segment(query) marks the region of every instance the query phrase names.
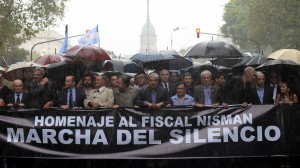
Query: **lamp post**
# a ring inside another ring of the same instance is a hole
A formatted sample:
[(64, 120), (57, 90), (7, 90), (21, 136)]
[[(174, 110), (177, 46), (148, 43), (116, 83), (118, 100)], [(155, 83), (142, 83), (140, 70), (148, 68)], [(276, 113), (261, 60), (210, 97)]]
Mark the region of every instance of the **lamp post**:
[[(31, 49), (30, 55), (30, 59), (32, 62), (32, 53), (35, 46), (41, 44), (52, 42), (57, 41), (63, 40), (66, 38), (59, 38), (61, 39), (57, 39), (46, 41), (40, 42), (33, 45)], [(77, 35), (68, 37), (69, 38), (78, 37), (83, 35), (85, 34), (79, 34), (81, 35)]]
[(173, 34), (174, 32), (185, 28), (181, 28), (177, 27), (173, 29), (171, 35), (171, 49), (172, 51), (173, 39)]

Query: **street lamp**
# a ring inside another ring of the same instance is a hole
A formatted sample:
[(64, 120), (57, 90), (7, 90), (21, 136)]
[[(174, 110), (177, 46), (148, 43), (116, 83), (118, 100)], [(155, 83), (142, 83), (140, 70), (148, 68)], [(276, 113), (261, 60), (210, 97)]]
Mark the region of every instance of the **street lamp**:
[(178, 30), (184, 29), (186, 28), (181, 28), (177, 27), (175, 28), (174, 28), (171, 34), (171, 51), (172, 49), (173, 37), (173, 33)]

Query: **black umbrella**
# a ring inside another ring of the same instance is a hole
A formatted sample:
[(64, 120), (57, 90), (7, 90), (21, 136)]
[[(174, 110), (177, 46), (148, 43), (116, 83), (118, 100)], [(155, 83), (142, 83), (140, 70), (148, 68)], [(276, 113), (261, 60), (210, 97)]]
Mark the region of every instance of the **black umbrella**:
[(153, 62), (165, 60), (175, 59), (176, 58), (171, 55), (172, 54), (162, 52), (154, 51), (150, 52), (140, 53), (138, 53), (134, 55), (130, 58), (132, 61), (143, 62), (143, 63), (148, 62)]
[(300, 69), (300, 65), (291, 60), (282, 60), (278, 59), (276, 60), (270, 60), (267, 62), (257, 67), (256, 66), (256, 71), (257, 70), (269, 73), (273, 71), (277, 72), (280, 76), (282, 81), (287, 81), (290, 76), (297, 76)]
[(257, 67), (256, 66), (256, 70), (261, 70), (273, 68), (279, 69), (282, 68), (293, 68), (291, 69), (295, 68), (297, 68), (295, 69), (300, 68), (300, 65), (291, 60), (284, 60), (279, 59), (275, 60), (270, 60)]
[(186, 54), (185, 57), (200, 58), (217, 58), (221, 57), (232, 58), (238, 58), (243, 56), (236, 48), (229, 44), (219, 41), (205, 41), (197, 44), (191, 48), (189, 50)]
[(246, 68), (248, 66), (256, 67), (267, 62), (268, 60), (269, 59), (265, 56), (261, 55), (257, 55), (255, 56), (249, 57), (245, 57), (242, 61), (233, 66), (232, 69), (235, 72), (243, 72), (244, 68)]
[(243, 60), (243, 57), (239, 57), (241, 58), (217, 58), (210, 61), (213, 65), (223, 66), (226, 67), (231, 68), (235, 65)]
[(171, 59), (158, 61), (152, 62), (145, 62), (143, 65), (144, 68), (148, 68), (153, 69), (157, 71), (160, 71), (164, 69), (171, 70), (178, 70), (192, 66), (192, 62), (183, 57), (178, 53), (174, 50), (161, 50), (160, 53), (171, 55), (176, 59)]
[(103, 62), (103, 66), (102, 66), (101, 70), (110, 71), (131, 73), (144, 73), (144, 70), (139, 66), (135, 63), (127, 60), (107, 60)]

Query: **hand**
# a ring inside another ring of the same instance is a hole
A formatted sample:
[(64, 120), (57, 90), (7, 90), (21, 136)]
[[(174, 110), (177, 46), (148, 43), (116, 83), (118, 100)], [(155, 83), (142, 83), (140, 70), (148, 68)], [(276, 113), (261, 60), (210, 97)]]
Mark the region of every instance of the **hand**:
[(146, 105), (147, 107), (152, 108), (153, 106), (153, 104), (149, 102), (147, 102)]
[(69, 109), (69, 105), (61, 105), (60, 108), (63, 108), (61, 109), (65, 110)]
[(157, 108), (159, 108), (163, 106), (163, 102), (159, 102), (161, 103), (158, 103), (154, 106)]
[(52, 107), (53, 106), (53, 102), (51, 101), (47, 102), (43, 107), (43, 109), (48, 109)]
[(218, 107), (218, 105), (219, 104), (216, 103), (212, 104), (212, 108), (214, 108), (214, 109)]
[(14, 104), (10, 103), (6, 105), (11, 108), (14, 106), (12, 105)]
[(98, 102), (92, 101), (91, 100), (90, 104), (92, 107), (92, 109), (97, 109), (101, 106), (100, 105)]
[(19, 103), (19, 105), (18, 106), (22, 108), (26, 105), (23, 103)]
[(199, 107), (204, 107), (204, 104), (200, 103), (197, 103), (196, 106)]
[(119, 108), (119, 105), (113, 105), (112, 108)]
[(43, 78), (41, 82), (39, 83), (43, 85), (44, 85), (48, 83), (49, 81), (50, 80), (46, 77), (44, 78)]
[(248, 105), (248, 103), (247, 102), (243, 102), (242, 104), (242, 108), (246, 108)]
[(223, 108), (228, 109), (226, 108), (230, 108), (229, 107), (228, 103), (223, 102), (222, 104)]

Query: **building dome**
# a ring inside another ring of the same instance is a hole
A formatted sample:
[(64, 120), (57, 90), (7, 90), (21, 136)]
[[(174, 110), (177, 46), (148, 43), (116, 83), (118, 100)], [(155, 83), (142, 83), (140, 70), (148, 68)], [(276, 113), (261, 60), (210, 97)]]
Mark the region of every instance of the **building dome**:
[(154, 26), (153, 25), (148, 18), (146, 22), (143, 26), (142, 31), (140, 37), (140, 52), (146, 52), (153, 51), (157, 51), (157, 37)]
[[(156, 32), (154, 27), (152, 23), (149, 21), (149, 35), (152, 36), (156, 36)], [(142, 29), (141, 36), (146, 35), (147, 35), (147, 22), (143, 25)]]
[(149, 0), (147, 0), (147, 16), (146, 23), (143, 25), (140, 37), (140, 52), (146, 52), (153, 51), (157, 51), (157, 38), (154, 26), (153, 25), (150, 21), (149, 10)]

